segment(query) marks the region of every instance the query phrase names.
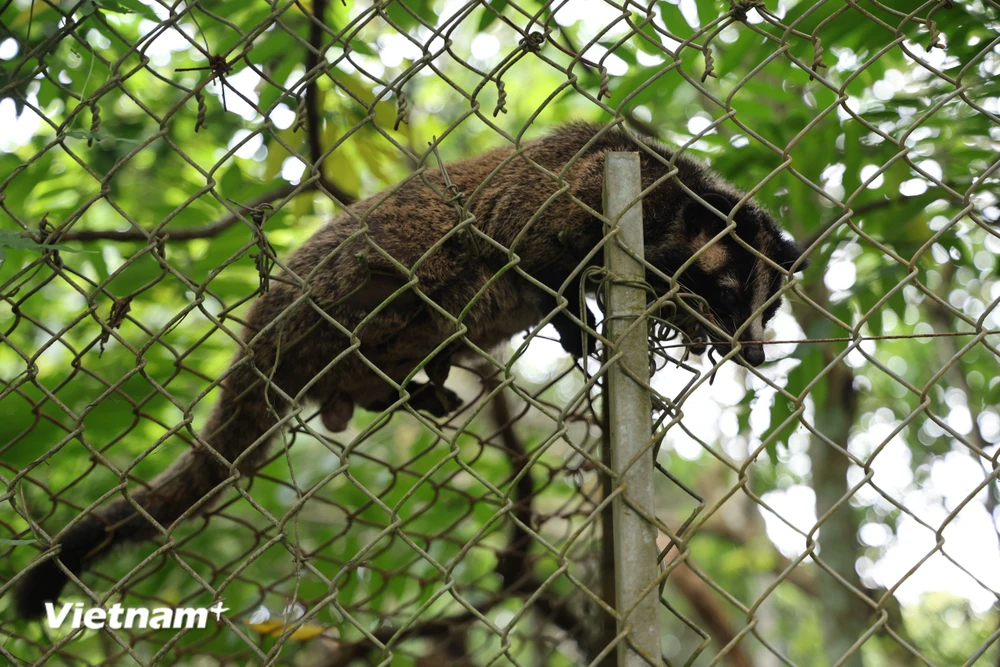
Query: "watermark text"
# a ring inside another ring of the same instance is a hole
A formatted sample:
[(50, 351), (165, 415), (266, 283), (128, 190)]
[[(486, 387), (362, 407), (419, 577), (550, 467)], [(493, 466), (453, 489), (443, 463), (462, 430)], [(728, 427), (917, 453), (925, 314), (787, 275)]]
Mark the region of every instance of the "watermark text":
[(115, 603), (108, 608), (85, 608), (82, 603), (65, 603), (57, 610), (54, 604), (50, 602), (45, 603), (47, 622), (50, 628), (59, 628), (69, 621), (72, 628), (100, 629), (104, 628), (121, 629), (137, 628), (144, 629), (170, 629), (193, 628), (202, 629), (206, 627), (209, 613), (214, 613), (217, 623), (223, 612), (229, 610), (220, 601), (208, 608), (171, 608), (167, 607), (151, 608), (125, 608), (119, 603)]

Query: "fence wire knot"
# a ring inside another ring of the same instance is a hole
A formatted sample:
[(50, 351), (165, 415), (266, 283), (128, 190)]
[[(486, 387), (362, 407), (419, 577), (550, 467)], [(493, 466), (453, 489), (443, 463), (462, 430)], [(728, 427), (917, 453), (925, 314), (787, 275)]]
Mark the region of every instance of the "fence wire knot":
[(820, 37), (814, 35), (813, 42), (814, 53), (811, 70), (809, 77), (810, 81), (814, 79), (819, 73), (817, 70), (827, 68), (827, 65), (822, 60), (825, 50)]
[(503, 80), (498, 78), (496, 83), (497, 87), (498, 98), (496, 107), (493, 113), (493, 117), (497, 117), (501, 112), (506, 114), (507, 110), (505, 105), (507, 96)]
[(296, 117), (293, 126), (293, 133), (300, 131), (309, 132), (310, 130), (308, 122), (308, 114), (306, 96), (303, 94), (299, 94), (296, 109)]
[(452, 183), (446, 186), (446, 192), (449, 196), (443, 200), (447, 204), (458, 203), (460, 206), (464, 200), (464, 193), (459, 189), (457, 184)]
[(533, 53), (538, 53), (543, 45), (545, 38), (545, 33), (543, 32), (536, 31), (530, 33), (519, 41), (519, 46), (525, 51)]
[(227, 111), (227, 107), (225, 95), (225, 89), (227, 84), (225, 77), (233, 71), (233, 63), (229, 62), (223, 54), (211, 54), (208, 59), (209, 61), (207, 65), (197, 67), (181, 68), (175, 68), (174, 72), (185, 72), (210, 71), (211, 75), (208, 79), (218, 78), (220, 83), (223, 109)]
[(609, 77), (607, 69), (604, 65), (599, 66), (600, 80), (600, 85), (597, 97), (599, 102), (605, 96), (610, 99), (611, 96), (609, 90)]
[(711, 46), (706, 45), (703, 49), (705, 64), (705, 69), (701, 77), (701, 82), (703, 83), (710, 77), (719, 78), (714, 69), (714, 59)]
[[(44, 246), (50, 245), (53, 241), (57, 233), (56, 229), (48, 220), (48, 214), (44, 214), (40, 220), (38, 226), (40, 243)], [(61, 268), (63, 267), (62, 259), (57, 246), (48, 250), (50, 255), (49, 260), (55, 266)], [(0, 262), (1, 267), (3, 262)]]
[(197, 113), (196, 122), (194, 130), (196, 133), (201, 129), (207, 129), (207, 122), (206, 118), (207, 114), (207, 106), (204, 94), (202, 90), (198, 90), (195, 94), (195, 98), (197, 102)]
[(119, 329), (125, 318), (131, 309), (131, 302), (134, 295), (129, 295), (120, 299), (114, 297), (107, 324), (99, 338), (100, 351), (98, 356), (102, 356), (106, 345), (110, 338), (112, 329)]
[(96, 100), (90, 104), (92, 115), (92, 120), (87, 144), (88, 148), (93, 146), (94, 137), (99, 133), (101, 121), (100, 108)]
[(401, 123), (405, 123), (408, 124), (407, 113), (408, 115), (408, 103), (406, 95), (401, 87), (396, 91), (397, 99), (397, 114), (393, 128), (394, 132), (398, 130)]
[(730, 0), (731, 11), (734, 18), (741, 22), (746, 22), (748, 12), (753, 9), (765, 7), (764, 0)]
[(262, 294), (269, 291), (270, 274), (275, 262), (275, 253), (263, 229), (268, 213), (273, 210), (273, 205), (266, 203), (251, 207), (229, 199), (230, 202), (248, 212), (249, 218), (253, 225), (252, 230), (255, 244), (260, 252), (249, 255), (254, 261), (259, 277), (259, 289)]

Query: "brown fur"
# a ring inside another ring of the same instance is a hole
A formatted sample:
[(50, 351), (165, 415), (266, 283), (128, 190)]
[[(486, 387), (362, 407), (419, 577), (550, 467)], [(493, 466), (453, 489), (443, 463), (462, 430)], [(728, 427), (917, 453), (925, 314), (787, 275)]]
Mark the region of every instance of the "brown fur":
[[(478, 253), (454, 228), (458, 221), (454, 203), (446, 201), (444, 177), (434, 168), (384, 194), (360, 202), (322, 228), (289, 258), (286, 272), (249, 309), (242, 347), (222, 381), (220, 396), (200, 436), (200, 447), (187, 453), (145, 489), (129, 489), (129, 494), (161, 527), (156, 527), (121, 498), (101, 512), (83, 518), (60, 536), (62, 562), (76, 574), (117, 544), (150, 539), (169, 527), (198, 501), (212, 497), (241, 475), (252, 475), (266, 455), (268, 444), (283, 425), (290, 401), (314, 401), (323, 407), (324, 424), (333, 431), (345, 428), (355, 406), (381, 410), (400, 399), (400, 391), (372, 370), (372, 365), (399, 384), (427, 357), (438, 353), (428, 372), (431, 384), (407, 386), (413, 406), (441, 416), (458, 406), (455, 396), (442, 387), (453, 355), (497, 346), (557, 308), (558, 299), (519, 275), (522, 270), (555, 292), (562, 289), (570, 302), (554, 321), (567, 349), (580, 353), (579, 321), (587, 318), (575, 304), (581, 260), (603, 238), (603, 225), (570, 197), (600, 211), (604, 155), (614, 150), (638, 150), (632, 138), (615, 127), (584, 148), (601, 128), (576, 123), (523, 146), (523, 158), (510, 147), (497, 149), (446, 167), (478, 229), (493, 242), (477, 239)], [(696, 193), (734, 192), (701, 166), (658, 147), (656, 156), (642, 153), (643, 186), (648, 187), (668, 173), (672, 159), (678, 176), (663, 181), (643, 200), (647, 259), (667, 273), (691, 256), (691, 231), (683, 229), (684, 208), (690, 204), (677, 179)], [(16, 593), (22, 615), (40, 614), (43, 601), (57, 598), (66, 576), (50, 560), (28, 572)], [(707, 249), (715, 272), (730, 254), (722, 247)], [(526, 157), (555, 175), (566, 169), (563, 183), (539, 171)], [(412, 286), (392, 300), (384, 300), (408, 283)], [(462, 319), (457, 327), (445, 313)], [(566, 192), (548, 201), (562, 187)]]

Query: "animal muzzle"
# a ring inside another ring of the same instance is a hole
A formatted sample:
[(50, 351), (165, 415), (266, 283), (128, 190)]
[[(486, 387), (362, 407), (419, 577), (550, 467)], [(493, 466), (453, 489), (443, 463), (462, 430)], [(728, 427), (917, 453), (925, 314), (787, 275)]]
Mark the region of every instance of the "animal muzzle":
[[(713, 351), (724, 355), (732, 349), (733, 337), (723, 335), (705, 326), (694, 317), (683, 311), (678, 312), (675, 308), (662, 307), (655, 315), (668, 323), (670, 327), (678, 333), (682, 333), (689, 351), (698, 357), (707, 351)], [(741, 338), (740, 352), (734, 359), (738, 362), (748, 366), (757, 367), (764, 363), (766, 359), (763, 345), (747, 331)], [(726, 323), (734, 328), (736, 323)], [(719, 322), (716, 326), (727, 326)]]
[[(740, 349), (738, 354), (731, 358), (736, 362), (749, 367), (757, 367), (761, 365), (766, 361), (766, 357), (763, 345), (754, 339), (750, 339), (745, 336), (740, 341)], [(712, 338), (715, 342), (714, 346), (719, 355), (724, 355), (730, 352), (734, 346), (734, 338), (723, 338), (713, 334)]]
[(743, 343), (737, 358), (740, 359), (748, 365), (755, 367), (760, 366), (766, 359), (763, 345), (757, 341), (750, 343)]

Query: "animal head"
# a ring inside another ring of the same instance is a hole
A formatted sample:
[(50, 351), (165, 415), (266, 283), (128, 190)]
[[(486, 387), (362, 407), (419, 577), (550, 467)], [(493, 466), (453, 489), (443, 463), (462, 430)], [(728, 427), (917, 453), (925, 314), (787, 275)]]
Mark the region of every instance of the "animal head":
[[(686, 195), (684, 204), (676, 212), (668, 233), (651, 239), (653, 246), (647, 248), (647, 258), (667, 275), (676, 277), (684, 292), (692, 293), (701, 299), (683, 299), (691, 310), (700, 310), (700, 318), (681, 306), (677, 306), (671, 321), (691, 338), (711, 339), (716, 350), (724, 354), (730, 350), (729, 340), (738, 339), (742, 345), (738, 361), (758, 367), (766, 358), (762, 341), (767, 326), (780, 307), (781, 298), (774, 298), (781, 288), (783, 279), (792, 272), (805, 269), (809, 263), (793, 240), (764, 209), (751, 200), (739, 204), (742, 197), (724, 185), (697, 193), (703, 202)], [(704, 346), (692, 348), (695, 353), (704, 352)], [(735, 228), (723, 233), (733, 221)]]

